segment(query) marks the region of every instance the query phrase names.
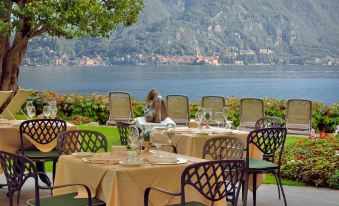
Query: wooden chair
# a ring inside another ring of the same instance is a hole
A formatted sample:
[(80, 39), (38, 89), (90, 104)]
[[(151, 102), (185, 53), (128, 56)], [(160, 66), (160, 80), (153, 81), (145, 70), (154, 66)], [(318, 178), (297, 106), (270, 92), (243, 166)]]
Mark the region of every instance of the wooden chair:
[(239, 129), (242, 130), (250, 131), (254, 129), (255, 128), (255, 124), (257, 120), (264, 117), (264, 103), (262, 99), (252, 98), (242, 98), (240, 101), (240, 120)]
[[(282, 151), (283, 151), (286, 138), (287, 128), (265, 128), (263, 129), (257, 129), (250, 132), (247, 139), (246, 158), (246, 168), (244, 188), (243, 197), (243, 202), (246, 203), (247, 201), (247, 196), (249, 177), (250, 174), (253, 174), (253, 205), (256, 206), (256, 192), (257, 174), (264, 173), (270, 173), (274, 175), (276, 179), (278, 188), (279, 198), (280, 200), (280, 189), (284, 199), (285, 206), (287, 206), (286, 199), (282, 185), (280, 172)], [(249, 152), (250, 145), (254, 145), (254, 147), (258, 148), (263, 154), (263, 159), (259, 160), (250, 158), (250, 150)], [(278, 159), (276, 164), (275, 160), (275, 153), (278, 152)]]
[(126, 92), (118, 91), (114, 91), (109, 93), (109, 105), (110, 111), (109, 120), (105, 123), (108, 125), (115, 125), (117, 121), (121, 121), (125, 122), (132, 121), (133, 119), (133, 115), (132, 102), (130, 93)]
[(189, 101), (187, 96), (181, 95), (167, 95), (166, 99), (167, 115), (178, 125), (188, 125), (189, 121), (190, 121), (189, 108)]
[(62, 155), (67, 155), (71, 154), (75, 152), (91, 152), (95, 153), (100, 151), (107, 152), (108, 143), (106, 138), (105, 135), (99, 132), (87, 130), (70, 130), (72, 131), (67, 131), (63, 132), (58, 135), (58, 146), (59, 154)]
[[(72, 206), (104, 206), (106, 203), (96, 198), (92, 198), (90, 190), (86, 185), (78, 184), (60, 185), (52, 187), (43, 187), (39, 185), (38, 180), (38, 173), (37, 169), (34, 164), (31, 160), (23, 156), (0, 151), (0, 162), (3, 169), (8, 187), (9, 206), (13, 206), (13, 193), (18, 192), (17, 204), (19, 204), (20, 191), (23, 184), (30, 178), (34, 178), (34, 186), (35, 198), (27, 201), (27, 206), (59, 206), (63, 205)], [(71, 193), (62, 195), (46, 197), (40, 197), (40, 189), (52, 189), (72, 186), (76, 186), (80, 186), (85, 188), (88, 196), (87, 198), (74, 198), (78, 193)]]
[(313, 130), (312, 129), (312, 102), (308, 100), (298, 99), (291, 99), (287, 101), (286, 117), (285, 122), (286, 120), (286, 126), (288, 134), (307, 135), (312, 135)]
[(239, 193), (241, 188), (241, 181), (242, 181), (245, 169), (245, 160), (219, 160), (215, 161), (209, 161), (198, 163), (192, 164), (186, 167), (182, 174), (181, 179), (181, 187), (179, 192), (170, 192), (166, 190), (161, 188), (149, 187), (145, 190), (144, 197), (144, 205), (148, 206), (149, 200), (150, 191), (153, 190), (169, 195), (175, 196), (179, 196), (182, 203), (170, 205), (173, 206), (180, 206), (184, 205), (189, 206), (206, 206), (205, 204), (198, 202), (186, 202), (185, 195), (185, 187), (189, 185), (194, 188), (203, 196), (210, 201), (214, 202), (219, 201), (224, 199), (228, 202), (230, 202), (233, 206), (237, 205)]

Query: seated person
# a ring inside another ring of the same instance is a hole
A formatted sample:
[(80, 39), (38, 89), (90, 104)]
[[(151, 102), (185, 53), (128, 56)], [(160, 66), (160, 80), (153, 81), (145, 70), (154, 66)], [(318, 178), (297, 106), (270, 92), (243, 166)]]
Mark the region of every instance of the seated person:
[(167, 112), (165, 103), (158, 90), (152, 89), (148, 94), (146, 99), (144, 115), (147, 122), (159, 123), (165, 119), (167, 118)]

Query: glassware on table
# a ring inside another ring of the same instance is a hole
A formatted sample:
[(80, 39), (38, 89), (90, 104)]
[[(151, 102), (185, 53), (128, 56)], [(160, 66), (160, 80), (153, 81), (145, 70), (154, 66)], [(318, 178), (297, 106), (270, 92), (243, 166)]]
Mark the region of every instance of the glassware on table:
[(31, 120), (35, 115), (36, 113), (36, 109), (35, 106), (29, 106), (29, 109), (26, 108), (27, 112), (27, 114)]
[(229, 114), (229, 110), (228, 107), (224, 107), (223, 109), (224, 121), (226, 122), (228, 119)]
[(201, 111), (197, 111), (195, 114), (195, 121), (198, 122), (200, 130), (201, 128), (202, 130), (202, 124), (203, 116), (203, 112)]
[(226, 129), (228, 129), (232, 130), (233, 128), (233, 121), (226, 121)]
[(53, 119), (54, 118), (57, 116), (57, 112), (58, 110), (56, 101), (51, 101), (49, 103), (50, 111), (50, 115)]
[(219, 129), (220, 126), (220, 123), (223, 123), (223, 120), (224, 116), (222, 112), (215, 112), (214, 117), (214, 121), (216, 121)]
[(156, 150), (157, 156), (161, 156), (159, 154), (159, 149), (162, 145), (167, 144), (168, 144), (168, 140), (164, 135), (160, 135), (162, 134), (156, 132), (155, 129), (152, 129), (151, 131), (150, 140), (152, 144), (156, 147)]
[(167, 124), (166, 130), (166, 134), (168, 138), (168, 141), (171, 146), (173, 138), (173, 137), (175, 133), (175, 124), (171, 123)]
[(212, 118), (213, 114), (211, 108), (205, 108), (204, 111), (204, 119), (206, 127), (207, 128), (209, 128), (209, 122)]
[[(137, 128), (134, 126), (130, 126), (129, 129), (129, 135), (127, 140), (128, 144), (133, 151), (132, 154), (131, 160), (136, 160), (137, 158), (136, 156), (140, 155), (142, 143), (141, 138), (140, 140), (139, 135), (138, 128)], [(136, 153), (137, 155), (134, 154)]]
[(26, 104), (26, 111), (28, 116), (31, 116), (29, 115), (31, 112), (31, 110), (33, 106), (33, 102), (31, 101), (27, 101)]
[(43, 114), (44, 118), (49, 118), (51, 113), (50, 108), (50, 106), (43, 106)]

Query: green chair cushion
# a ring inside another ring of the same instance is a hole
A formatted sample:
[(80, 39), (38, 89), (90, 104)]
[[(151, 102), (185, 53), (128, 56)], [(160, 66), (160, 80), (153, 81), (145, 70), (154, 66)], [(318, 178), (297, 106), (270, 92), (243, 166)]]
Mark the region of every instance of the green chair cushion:
[[(78, 194), (76, 193), (69, 193), (71, 194), (59, 195), (58, 196), (42, 197), (40, 199), (40, 205), (43, 206), (87, 206), (88, 204), (88, 199), (86, 198), (73, 198)], [(95, 206), (103, 206), (107, 205), (102, 201), (96, 198), (92, 198), (92, 205)], [(32, 199), (27, 201), (27, 205), (30, 206), (35, 206), (35, 199)]]
[(254, 159), (250, 158), (249, 159), (249, 167), (250, 171), (252, 169), (264, 169), (277, 168), (278, 166), (278, 165), (267, 161)]
[(49, 158), (58, 157), (59, 155), (58, 151), (57, 150), (53, 150), (49, 152), (42, 152), (38, 150), (30, 149), (28, 150), (24, 150), (24, 156), (28, 157), (29, 158)]
[[(187, 206), (209, 206), (207, 205), (202, 203), (196, 202), (188, 202), (184, 204)], [(181, 203), (177, 204), (169, 205), (167, 206), (181, 206)]]

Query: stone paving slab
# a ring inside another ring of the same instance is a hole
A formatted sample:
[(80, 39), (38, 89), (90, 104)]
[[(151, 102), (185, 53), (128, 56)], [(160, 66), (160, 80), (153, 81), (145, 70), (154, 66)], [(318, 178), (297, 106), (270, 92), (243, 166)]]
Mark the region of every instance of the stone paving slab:
[[(339, 206), (339, 190), (333, 190), (325, 188), (306, 187), (288, 186), (284, 186), (285, 193), (287, 198), (287, 204), (290, 206)], [(257, 206), (283, 206), (284, 204), (283, 199), (279, 200), (278, 197), (278, 193), (276, 185), (262, 185), (257, 192)], [(33, 181), (29, 180), (24, 186), (21, 192), (21, 198), (19, 206), (24, 206), (27, 199), (34, 198), (34, 186)], [(0, 206), (8, 206), (8, 200), (6, 195), (7, 191), (7, 187), (0, 190)], [(253, 193), (249, 192), (248, 197), (248, 206), (252, 206), (252, 194)], [(47, 196), (51, 193), (47, 190), (41, 190), (41, 196)], [(0, 184), (5, 182), (4, 176), (0, 174)], [(241, 198), (240, 196), (238, 205), (242, 205)], [(14, 201), (14, 205), (16, 205), (16, 195)], [(140, 206), (144, 205), (140, 202)]]

